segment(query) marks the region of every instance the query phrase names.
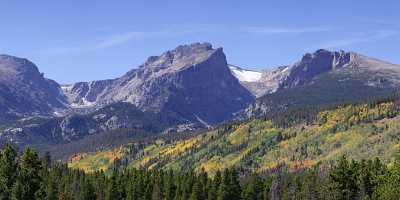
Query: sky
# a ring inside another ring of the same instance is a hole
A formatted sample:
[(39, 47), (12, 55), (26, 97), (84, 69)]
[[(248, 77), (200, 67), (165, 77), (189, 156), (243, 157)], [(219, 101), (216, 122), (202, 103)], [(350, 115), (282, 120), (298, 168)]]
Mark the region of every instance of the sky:
[(306, 53), (321, 49), (352, 51), (394, 63), (400, 63), (400, 0), (338, 0), (334, 1), (316, 0), (301, 1), (297, 0), (264, 1), (250, 0), (147, 0), (143, 1), (129, 0), (108, 1), (80, 0), (57, 1), (49, 0), (24, 1), (20, 0), (0, 0), (0, 54), (7, 54), (27, 58), (35, 63), (45, 76), (63, 84), (85, 81), (115, 78), (140, 65), (150, 56), (160, 54), (179, 45), (197, 42), (210, 42), (215, 47), (223, 47), (228, 63), (251, 69), (265, 69), (296, 62)]

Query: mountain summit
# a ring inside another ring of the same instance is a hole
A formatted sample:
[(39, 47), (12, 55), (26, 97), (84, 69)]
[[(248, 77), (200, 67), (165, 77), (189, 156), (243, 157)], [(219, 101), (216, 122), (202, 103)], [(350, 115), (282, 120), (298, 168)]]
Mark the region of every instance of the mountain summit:
[(54, 81), (43, 77), (43, 75), (33, 63), (26, 59), (16, 57), (8, 55), (0, 55), (0, 120), (5, 121), (27, 115), (50, 114), (58, 110), (66, 109), (68, 107), (66, 99), (61, 90), (59, 85)]
[(312, 53), (308, 53), (303, 56), (301, 60), (291, 65), (283, 66), (273, 70), (264, 71), (260, 80), (253, 82), (242, 82), (253, 94), (259, 97), (256, 102), (249, 107), (251, 115), (265, 114), (272, 111), (282, 110), (291, 107), (316, 106), (358, 101), (389, 95), (400, 86), (400, 65), (393, 64), (352, 52), (339, 51), (333, 52), (321, 49)]
[(254, 100), (253, 96), (245, 89), (231, 73), (224, 54), (222, 48), (213, 49), (210, 43), (196, 43), (188, 45), (182, 45), (159, 56), (152, 56), (148, 58), (146, 62), (137, 68), (130, 71), (118, 79), (78, 83), (65, 87), (64, 90), (70, 101), (73, 107), (81, 107), (100, 106), (120, 101), (132, 103), (140, 109), (144, 111), (159, 112), (174, 112), (186, 119), (193, 121), (199, 121), (206, 124), (214, 124), (230, 118), (232, 114), (238, 111)]

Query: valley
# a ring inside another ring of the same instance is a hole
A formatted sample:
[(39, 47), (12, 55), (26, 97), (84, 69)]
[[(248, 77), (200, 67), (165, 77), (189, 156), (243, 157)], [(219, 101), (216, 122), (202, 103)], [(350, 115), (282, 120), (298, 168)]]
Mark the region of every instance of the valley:
[(400, 200), (400, 40), (400, 1), (264, 1), (231, 1), (225, 0), (177, 1), (13, 1), (0, 2), (1, 29), (0, 34), (0, 200)]

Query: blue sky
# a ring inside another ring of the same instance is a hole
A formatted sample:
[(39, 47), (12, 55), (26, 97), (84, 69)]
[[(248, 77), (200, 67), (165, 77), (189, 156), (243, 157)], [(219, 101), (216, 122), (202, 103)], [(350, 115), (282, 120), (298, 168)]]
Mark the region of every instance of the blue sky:
[(0, 0), (0, 53), (14, 55), (32, 60), (46, 76), (62, 83), (112, 78), (119, 76), (143, 63), (149, 55), (157, 55), (178, 45), (195, 42), (210, 42), (216, 47), (223, 47), (229, 63), (253, 69), (258, 69), (293, 63), (301, 58), (303, 54), (321, 48), (334, 50), (341, 49), (352, 51), (400, 64), (400, 1), (392, 0), (346, 0), (326, 1), (322, 0), (292, 1), (279, 0), (281, 1), (199, 0), (138, 1), (130, 0), (107, 1), (75, 0), (62, 1), (46, 0), (29, 1), (15, 0)]

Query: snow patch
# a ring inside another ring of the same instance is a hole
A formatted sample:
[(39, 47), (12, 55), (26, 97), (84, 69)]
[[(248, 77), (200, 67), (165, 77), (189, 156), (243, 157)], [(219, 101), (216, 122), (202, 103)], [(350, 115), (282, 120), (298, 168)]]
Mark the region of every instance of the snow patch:
[(282, 72), (285, 72), (289, 70), (289, 67), (287, 67), (283, 69)]
[(260, 80), (262, 76), (262, 73), (260, 72), (248, 70), (245, 70), (238, 67), (233, 66), (229, 66), (230, 69), (232, 73), (239, 81), (246, 82), (256, 82)]

